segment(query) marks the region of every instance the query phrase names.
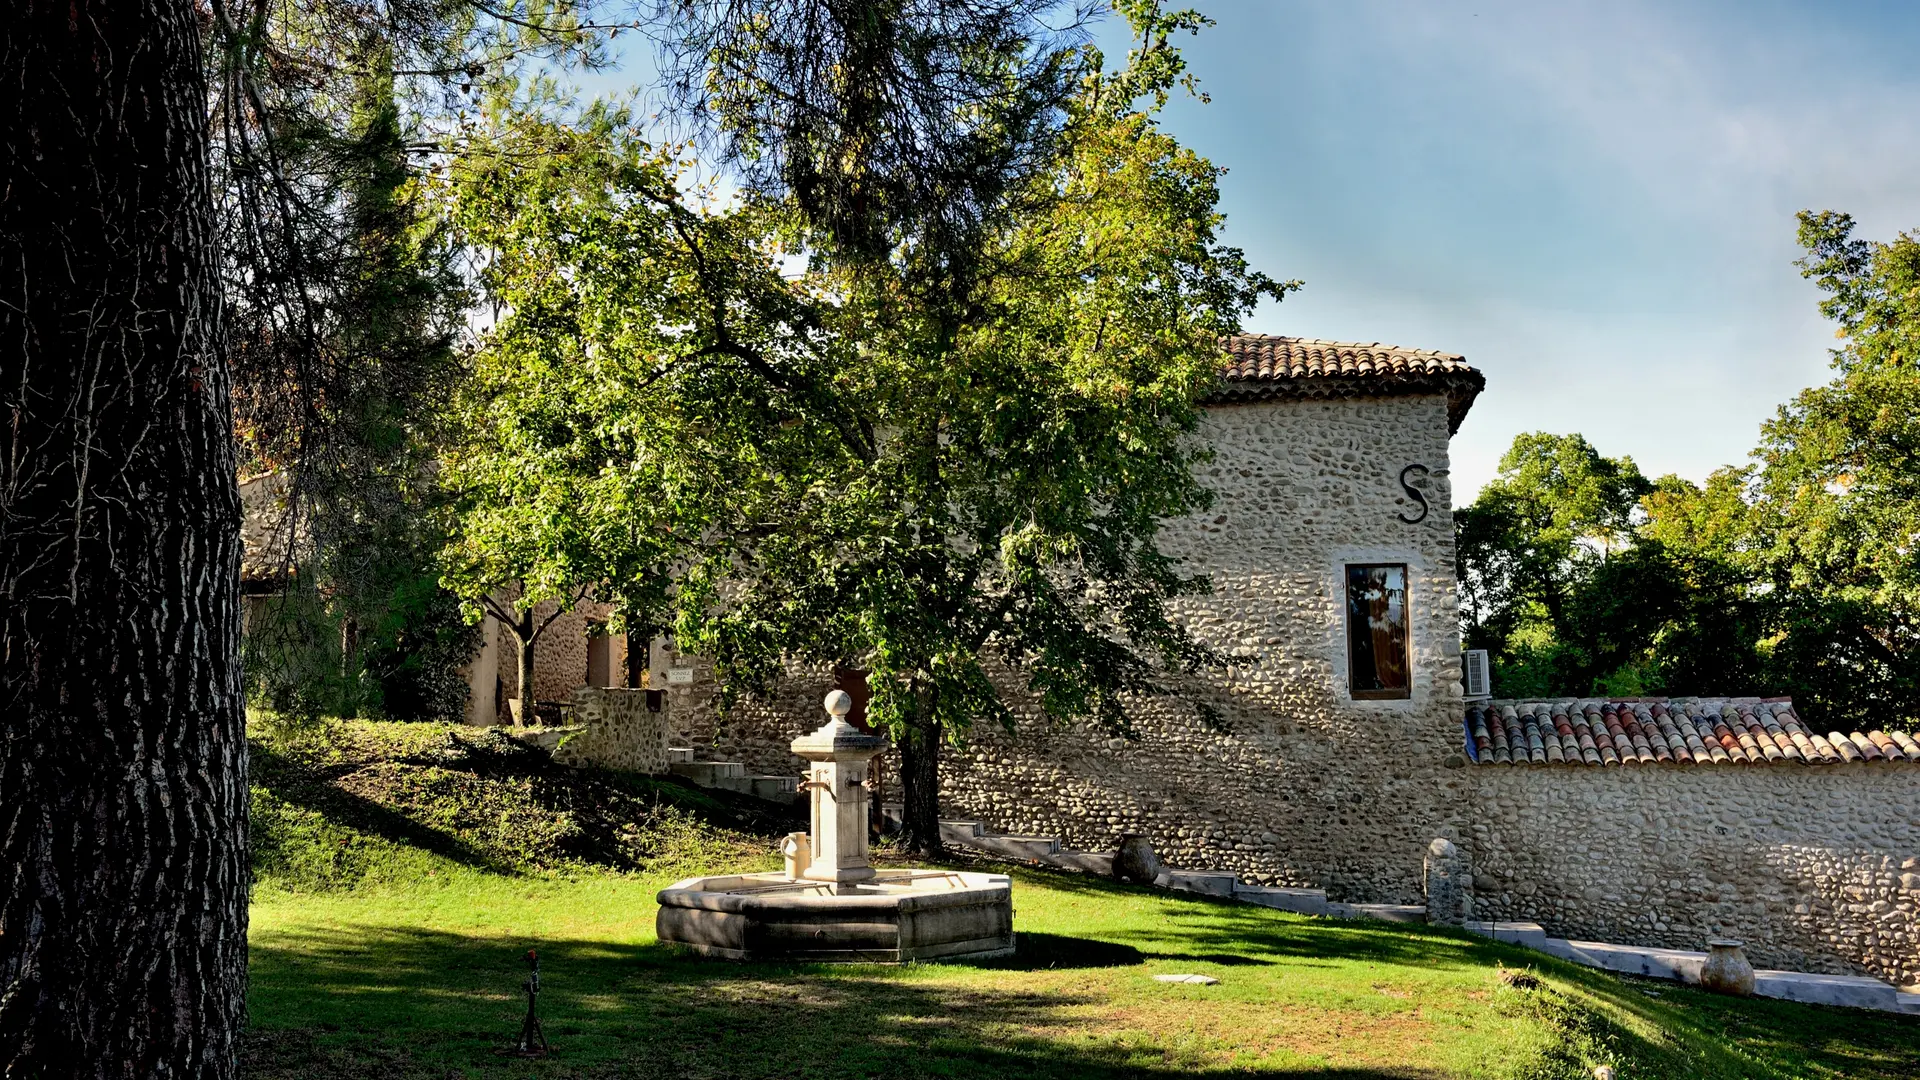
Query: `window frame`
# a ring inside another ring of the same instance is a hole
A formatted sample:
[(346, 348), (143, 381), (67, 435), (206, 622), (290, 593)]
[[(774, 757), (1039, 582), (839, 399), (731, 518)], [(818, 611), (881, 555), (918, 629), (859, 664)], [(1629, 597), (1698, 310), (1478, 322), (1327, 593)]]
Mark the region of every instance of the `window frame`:
[[(1413, 698), (1414, 673), (1411, 582), (1412, 578), (1411, 567), (1407, 561), (1370, 560), (1342, 561), (1340, 572), (1342, 632), (1346, 657), (1346, 688), (1349, 699), (1356, 701), (1404, 701)], [(1351, 592), (1354, 570), (1397, 569), (1401, 576), (1402, 589), (1401, 634), (1406, 681), (1403, 687), (1379, 689), (1359, 689), (1353, 600)]]

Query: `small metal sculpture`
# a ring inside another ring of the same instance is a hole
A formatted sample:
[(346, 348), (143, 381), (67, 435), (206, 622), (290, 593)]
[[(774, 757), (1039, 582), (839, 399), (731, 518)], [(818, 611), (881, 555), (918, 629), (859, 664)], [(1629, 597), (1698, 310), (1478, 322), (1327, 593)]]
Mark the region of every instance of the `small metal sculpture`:
[(1417, 463), (1407, 465), (1401, 472), (1399, 478), (1401, 486), (1408, 496), (1418, 503), (1419, 510), (1416, 516), (1408, 516), (1405, 512), (1395, 515), (1406, 524), (1417, 524), (1423, 521), (1429, 516), (1431, 508), (1424, 492), (1408, 480), (1409, 475), (1417, 469), (1423, 478), (1432, 472), (1427, 465)]
[(544, 1058), (551, 1053), (540, 1022), (536, 1015), (536, 1002), (540, 987), (539, 963), (536, 950), (530, 949), (526, 954), (530, 972), (523, 984), (528, 999), (527, 1011), (515, 1044), (512, 1048), (499, 1051), (500, 1055), (527, 1058)]

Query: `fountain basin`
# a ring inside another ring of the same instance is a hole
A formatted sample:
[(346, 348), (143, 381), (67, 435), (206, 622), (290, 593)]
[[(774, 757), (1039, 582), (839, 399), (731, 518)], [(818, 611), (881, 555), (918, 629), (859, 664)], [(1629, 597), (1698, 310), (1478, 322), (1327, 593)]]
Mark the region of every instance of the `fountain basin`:
[(872, 878), (854, 884), (796, 879), (780, 873), (685, 878), (658, 893), (658, 940), (681, 945), (704, 955), (739, 960), (789, 960), (836, 963), (893, 963), (944, 958), (983, 958), (1014, 953), (1010, 878), (1004, 875), (932, 870), (878, 870)]

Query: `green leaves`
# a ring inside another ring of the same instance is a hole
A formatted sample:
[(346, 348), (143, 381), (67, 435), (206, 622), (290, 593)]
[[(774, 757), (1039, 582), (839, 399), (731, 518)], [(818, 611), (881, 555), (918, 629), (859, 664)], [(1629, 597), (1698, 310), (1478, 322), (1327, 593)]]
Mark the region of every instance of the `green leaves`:
[(1523, 685), (1535, 693), (1587, 693), (1593, 680), (1634, 659), (1643, 646), (1615, 620), (1589, 620), (1591, 599), (1618, 595), (1618, 579), (1612, 590), (1594, 587), (1602, 578), (1621, 578), (1608, 558), (1632, 546), (1638, 499), (1652, 489), (1630, 458), (1604, 458), (1580, 435), (1557, 436), (1539, 432), (1519, 435), (1502, 459), (1498, 478), (1486, 486), (1472, 505), (1456, 513), (1462, 604), (1469, 644), (1492, 650), (1501, 686)]
[(1848, 215), (1810, 212), (1799, 215), (1803, 272), (1827, 294), (1820, 310), (1839, 325), (1833, 382), (1803, 391), (1764, 426), (1754, 465), (1717, 470), (1703, 487), (1669, 476), (1648, 487), (1627, 459), (1609, 463), (1578, 437), (1521, 436), (1503, 461), (1501, 477), (1457, 517), (1468, 641), (1499, 651), (1501, 693), (1587, 693), (1624, 686), (1665, 693), (1782, 691), (1833, 726), (1868, 730), (1920, 718), (1920, 493), (1920, 239), (1906, 233), (1885, 244), (1854, 239)]
[[(1218, 170), (1162, 132), (1129, 92), (1075, 95), (1039, 158), (1006, 172), (994, 210), (936, 244), (901, 239), (881, 256), (852, 248), (802, 201), (759, 196), (708, 206), (687, 193), (672, 148), (649, 146), (612, 110), (569, 128), (523, 118), (507, 122), (456, 169), (448, 194), (498, 312), (457, 407), (469, 436), (446, 460), (446, 481), (459, 495), (458, 530), (443, 559), (447, 584), (472, 602), (516, 584), (522, 607), (584, 587), (649, 621), (670, 613), (679, 647), (708, 656), (729, 693), (763, 687), (796, 660), (868, 670), (871, 719), (892, 726), (1010, 721), (1016, 706), (1123, 727), (1122, 696), (1166, 689), (1169, 677), (1214, 659), (1170, 614), (1171, 600), (1206, 588), (1157, 549), (1162, 523), (1205, 507), (1210, 497), (1195, 479), (1197, 402), (1216, 385), (1225, 338), (1258, 300), (1287, 292), (1217, 240)], [(1130, 87), (1133, 76), (1111, 72), (1095, 82)]]

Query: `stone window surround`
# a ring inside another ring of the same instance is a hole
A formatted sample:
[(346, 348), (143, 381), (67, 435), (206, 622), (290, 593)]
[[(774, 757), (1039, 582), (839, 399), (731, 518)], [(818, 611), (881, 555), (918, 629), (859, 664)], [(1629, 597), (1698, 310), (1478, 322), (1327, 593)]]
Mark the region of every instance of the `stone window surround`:
[[(1431, 562), (1412, 546), (1343, 546), (1332, 549), (1324, 577), (1326, 583), (1326, 642), (1324, 651), (1340, 707), (1362, 712), (1401, 713), (1419, 711), (1430, 702), (1437, 674), (1421, 664), (1423, 620), (1431, 616), (1424, 610), (1428, 599), (1421, 593), (1420, 582), (1429, 573)], [(1406, 613), (1409, 636), (1410, 691), (1405, 698), (1356, 698), (1351, 695), (1347, 633), (1346, 568), (1352, 564), (1398, 564), (1406, 566)]]
[[(1411, 696), (1414, 659), (1412, 643), (1412, 614), (1409, 602), (1411, 572), (1408, 566), (1400, 562), (1378, 563), (1347, 562), (1344, 566), (1341, 600), (1344, 611), (1343, 632), (1347, 652), (1346, 673), (1351, 680), (1355, 660), (1354, 586), (1353, 571), (1357, 569), (1368, 571), (1396, 571), (1400, 574), (1401, 606), (1399, 622), (1401, 637), (1401, 663), (1406, 679), (1405, 687), (1386, 687), (1375, 690), (1358, 691), (1348, 688), (1351, 700), (1398, 700)], [(1379, 657), (1375, 656), (1376, 675), (1379, 667)]]

